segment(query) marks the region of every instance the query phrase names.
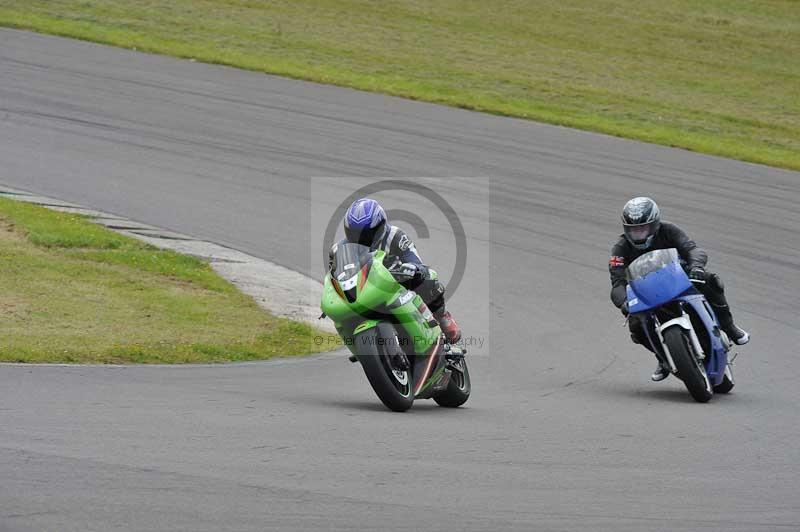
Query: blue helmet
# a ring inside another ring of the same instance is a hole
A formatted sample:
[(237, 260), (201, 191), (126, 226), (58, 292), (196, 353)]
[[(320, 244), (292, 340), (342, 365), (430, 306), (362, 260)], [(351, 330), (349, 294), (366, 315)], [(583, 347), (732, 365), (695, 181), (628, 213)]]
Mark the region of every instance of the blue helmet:
[(378, 237), (382, 236), (386, 228), (387, 222), (387, 218), (384, 210), (377, 201), (367, 198), (361, 198), (352, 203), (348, 209), (344, 219), (344, 231), (348, 242), (357, 243), (367, 246), (371, 246)]

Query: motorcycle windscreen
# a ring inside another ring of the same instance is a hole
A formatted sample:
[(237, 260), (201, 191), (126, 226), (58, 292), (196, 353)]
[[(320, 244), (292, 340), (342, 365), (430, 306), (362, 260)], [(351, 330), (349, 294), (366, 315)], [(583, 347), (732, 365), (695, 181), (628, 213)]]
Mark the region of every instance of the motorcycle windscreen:
[(671, 248), (649, 252), (639, 257), (627, 268), (626, 273), (628, 281), (628, 306), (631, 313), (640, 312), (658, 307), (680, 296), (692, 287), (691, 282), (681, 266), (677, 249)]
[(332, 267), (331, 276), (338, 284), (350, 303), (354, 302), (356, 298), (356, 287), (358, 280), (358, 275), (363, 265), (371, 259), (370, 248), (356, 243), (343, 243), (338, 246), (336, 250)]

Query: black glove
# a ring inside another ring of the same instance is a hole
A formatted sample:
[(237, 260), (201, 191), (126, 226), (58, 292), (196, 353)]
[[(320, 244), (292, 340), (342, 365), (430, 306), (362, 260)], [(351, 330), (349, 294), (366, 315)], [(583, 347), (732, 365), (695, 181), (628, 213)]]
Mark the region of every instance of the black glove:
[(705, 283), (706, 279), (706, 272), (702, 267), (696, 266), (690, 269), (689, 275), (690, 279), (694, 282)]
[(621, 313), (624, 315), (622, 316), (628, 317), (629, 313), (628, 304), (626, 300), (620, 307), (619, 306)]

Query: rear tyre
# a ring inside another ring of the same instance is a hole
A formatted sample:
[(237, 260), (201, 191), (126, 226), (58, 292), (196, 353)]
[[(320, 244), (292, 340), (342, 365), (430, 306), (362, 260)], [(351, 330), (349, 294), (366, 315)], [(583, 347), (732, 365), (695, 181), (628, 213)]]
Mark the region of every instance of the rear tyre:
[(663, 336), (676, 367), (678, 376), (684, 383), (691, 396), (698, 402), (704, 403), (709, 401), (714, 396), (701, 364), (695, 356), (689, 339), (683, 329), (677, 326), (673, 326), (664, 331)]
[(450, 362), (451, 376), (447, 387), (444, 391), (433, 397), (434, 401), (441, 406), (454, 408), (463, 405), (469, 398), (471, 391), (471, 382), (468, 367), (467, 369), (466, 361), (462, 358)]
[(390, 409), (397, 412), (404, 412), (412, 406), (414, 400), (413, 389), (413, 380), (409, 371), (400, 371), (393, 368), (391, 364), (390, 357), (383, 347), (390, 342), (379, 340), (378, 328), (374, 328), (357, 335), (354, 339), (355, 345), (358, 352), (357, 357), (361, 364), (367, 378), (379, 399)]
[(718, 393), (725, 394), (729, 393), (733, 388), (735, 384), (734, 378), (733, 378), (731, 366), (727, 365), (724, 373), (723, 380), (717, 385), (713, 389), (714, 393)]

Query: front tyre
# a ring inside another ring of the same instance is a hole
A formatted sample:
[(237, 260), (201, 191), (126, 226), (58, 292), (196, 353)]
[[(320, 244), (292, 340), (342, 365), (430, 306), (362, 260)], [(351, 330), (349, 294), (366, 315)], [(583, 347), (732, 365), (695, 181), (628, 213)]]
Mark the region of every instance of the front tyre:
[(433, 397), (434, 401), (441, 406), (446, 407), (458, 407), (464, 404), (469, 398), (471, 391), (471, 382), (469, 373), (464, 357), (449, 361), (450, 368), (452, 373), (447, 387), (444, 391)]
[(390, 409), (397, 412), (404, 412), (412, 406), (414, 400), (413, 389), (413, 380), (409, 371), (400, 371), (392, 367), (390, 355), (386, 352), (386, 346), (391, 344), (388, 338), (381, 338), (378, 326), (355, 336), (354, 340), (358, 359), (361, 364), (367, 378), (379, 399)]
[(672, 326), (663, 332), (664, 339), (677, 370), (677, 375), (684, 383), (691, 396), (698, 402), (704, 403), (709, 401), (714, 396), (701, 364), (694, 355), (689, 339), (683, 329), (677, 326)]

